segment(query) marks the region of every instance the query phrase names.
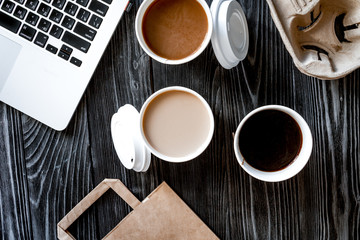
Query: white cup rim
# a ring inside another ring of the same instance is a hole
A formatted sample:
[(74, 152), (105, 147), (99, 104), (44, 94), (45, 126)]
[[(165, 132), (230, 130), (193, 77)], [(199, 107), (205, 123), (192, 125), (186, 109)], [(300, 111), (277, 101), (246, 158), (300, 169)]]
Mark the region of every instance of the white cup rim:
[[(211, 141), (213, 136), (214, 130), (214, 119), (212, 111), (209, 105), (206, 101), (201, 95), (194, 91), (190, 89), (184, 87), (178, 86), (174, 86), (170, 87), (167, 87), (159, 90), (152, 94), (145, 102), (142, 107), (140, 111), (140, 130), (141, 136), (144, 142), (146, 147), (150, 150), (150, 152), (159, 158), (166, 161), (176, 163), (184, 162), (192, 160), (198, 156), (207, 148)], [(153, 99), (164, 92), (175, 91), (181, 91), (189, 93), (198, 98), (202, 102), (208, 113), (209, 118), (210, 122), (210, 128), (206, 139), (198, 149), (194, 152), (185, 156), (177, 157), (168, 156), (161, 153), (151, 146), (146, 137), (144, 132), (143, 123), (143, 119), (145, 111)]]
[[(240, 123), (236, 131), (234, 138), (234, 149), (237, 160), (242, 168), (249, 174), (254, 177), (260, 180), (268, 182), (277, 182), (286, 180), (294, 176), (302, 170), (307, 163), (311, 155), (313, 143), (312, 135), (310, 129), (308, 125), (301, 115), (292, 109), (284, 106), (278, 105), (265, 105), (267, 106), (260, 107), (252, 111), (244, 117)], [(244, 124), (250, 117), (259, 112), (264, 110), (276, 110), (281, 111), (286, 113), (294, 119), (298, 124), (301, 130), (303, 140), (300, 152), (294, 160), (286, 167), (280, 170), (276, 171), (268, 172), (259, 170), (253, 167), (245, 161), (240, 151), (239, 146), (239, 137), (240, 131)]]
[(135, 21), (135, 28), (136, 36), (140, 45), (145, 52), (152, 58), (159, 62), (164, 64), (175, 65), (181, 64), (189, 62), (199, 56), (205, 49), (209, 43), (211, 39), (213, 29), (213, 25), (211, 13), (210, 9), (205, 0), (195, 0), (201, 5), (205, 12), (207, 17), (208, 23), (208, 30), (204, 39), (200, 46), (195, 52), (188, 56), (184, 58), (176, 60), (172, 60), (161, 57), (154, 53), (147, 45), (144, 39), (142, 31), (142, 21), (145, 13), (148, 8), (153, 2), (157, 0), (144, 0), (138, 10)]

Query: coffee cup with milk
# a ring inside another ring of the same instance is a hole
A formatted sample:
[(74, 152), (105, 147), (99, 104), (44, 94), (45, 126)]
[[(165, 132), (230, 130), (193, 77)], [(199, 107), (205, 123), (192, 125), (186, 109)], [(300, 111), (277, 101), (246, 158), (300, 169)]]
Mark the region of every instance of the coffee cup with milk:
[(201, 95), (190, 89), (183, 87), (176, 86), (164, 88), (151, 95), (144, 103), (139, 113), (134, 107), (128, 104), (123, 106), (113, 116), (111, 122), (111, 129), (114, 146), (117, 153), (121, 161), (126, 168), (140, 172), (144, 172), (148, 169), (151, 159), (151, 153), (163, 160), (176, 163), (188, 161), (193, 159), (200, 155), (208, 146), (212, 138), (214, 130), (214, 120), (212, 112), (208, 104)]
[(235, 0), (214, 0), (209, 8), (205, 0), (144, 0), (138, 10), (135, 22), (135, 30), (138, 41), (143, 50), (152, 58), (161, 63), (174, 65), (189, 62), (201, 54), (205, 49), (211, 40), (214, 52), (219, 62), (224, 68), (229, 69), (236, 66), (239, 62), (245, 58), (247, 54), (249, 43), (248, 27), (245, 15), (239, 3)]

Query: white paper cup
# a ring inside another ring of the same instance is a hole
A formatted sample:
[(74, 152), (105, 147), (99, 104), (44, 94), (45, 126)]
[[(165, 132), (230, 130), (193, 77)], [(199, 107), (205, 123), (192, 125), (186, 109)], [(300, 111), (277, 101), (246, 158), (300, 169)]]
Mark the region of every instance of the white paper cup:
[[(309, 127), (305, 120), (296, 112), (290, 108), (278, 105), (268, 105), (256, 109), (249, 113), (240, 123), (237, 129), (235, 134), (234, 145), (234, 149), (236, 157), (238, 161), (241, 166), (247, 173), (256, 178), (263, 181), (270, 182), (276, 182), (285, 180), (290, 178), (294, 176), (301, 171), (308, 161), (310, 157), (312, 150), (313, 141), (311, 132)], [(244, 124), (250, 117), (259, 112), (264, 110), (275, 110), (284, 112), (293, 118), (298, 124), (300, 128), (302, 136), (302, 145), (299, 153), (293, 161), (289, 165), (282, 169), (277, 171), (268, 172), (259, 170), (255, 168), (248, 164), (241, 153), (239, 146), (239, 135), (242, 128)]]
[(170, 60), (157, 55), (148, 47), (144, 39), (142, 31), (142, 24), (144, 15), (149, 7), (155, 0), (144, 0), (139, 8), (136, 16), (135, 25), (135, 30), (138, 41), (143, 50), (152, 58), (159, 62), (166, 64), (173, 65), (183, 64), (192, 60), (201, 54), (206, 48), (210, 41), (213, 29), (213, 25), (211, 13), (208, 5), (205, 0), (196, 0), (203, 8), (206, 14), (208, 23), (208, 29), (204, 39), (200, 46), (195, 52), (188, 56), (182, 59), (176, 60)]
[[(214, 120), (212, 111), (205, 99), (200, 95), (196, 92), (190, 89), (183, 87), (176, 86), (164, 88), (154, 93), (146, 100), (141, 109), (140, 114), (140, 129), (141, 135), (146, 147), (150, 150), (150, 152), (159, 158), (171, 162), (175, 162), (175, 163), (188, 161), (193, 159), (200, 155), (207, 147), (211, 141), (213, 135), (214, 129)], [(197, 150), (187, 155), (178, 157), (168, 156), (162, 153), (157, 150), (150, 144), (145, 135), (144, 130), (144, 123), (143, 125), (144, 114), (149, 105), (152, 104), (152, 100), (161, 94), (170, 91), (182, 91), (190, 94), (194, 96), (201, 101), (208, 114), (209, 120), (210, 125), (207, 137), (205, 140)]]

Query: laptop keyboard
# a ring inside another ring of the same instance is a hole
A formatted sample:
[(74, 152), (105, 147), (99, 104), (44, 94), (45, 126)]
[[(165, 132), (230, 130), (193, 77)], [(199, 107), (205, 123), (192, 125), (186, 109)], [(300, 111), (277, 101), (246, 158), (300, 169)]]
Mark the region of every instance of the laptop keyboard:
[[(50, 54), (55, 54), (59, 57), (79, 67), (81, 66), (82, 61), (72, 56), (73, 48), (77, 49), (85, 53), (87, 53), (96, 34), (101, 25), (103, 18), (106, 14), (112, 0), (19, 0), (0, 0), (0, 26), (20, 36), (41, 48), (45, 48)], [(63, 42), (62, 46), (54, 46), (48, 43), (49, 38), (56, 38)]]

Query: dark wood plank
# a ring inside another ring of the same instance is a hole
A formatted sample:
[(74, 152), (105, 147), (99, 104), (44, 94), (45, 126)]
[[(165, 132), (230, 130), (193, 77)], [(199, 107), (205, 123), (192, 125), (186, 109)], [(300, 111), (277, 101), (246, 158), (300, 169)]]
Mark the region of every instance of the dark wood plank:
[(21, 114), (15, 110), (2, 103), (0, 105), (0, 239), (30, 239), (32, 235), (31, 228), (31, 210), (29, 205), (28, 184), (26, 169), (26, 165), (23, 148), (24, 144), (22, 137), (21, 124)]
[[(25, 116), (23, 118), (23, 123), (22, 127), (24, 143), (24, 151), (26, 162), (26, 169), (28, 184), (29, 203), (31, 211), (31, 223), (32, 237), (36, 239), (55, 239), (57, 235), (56, 230), (56, 225), (58, 221), (94, 187), (92, 176), (93, 170), (89, 148), (89, 138), (86, 108), (85, 109), (86, 98), (84, 98), (78, 108), (70, 124), (66, 130), (62, 132), (57, 132)], [(82, 228), (82, 235), (89, 239), (96, 237), (96, 227), (97, 223), (94, 214), (87, 217), (83, 222), (83, 226), (93, 225), (95, 228)]]
[[(125, 13), (122, 18), (102, 59), (94, 75), (91, 83), (86, 94), (89, 100), (87, 107), (89, 114), (89, 121), (91, 145), (91, 153), (94, 169), (93, 180), (97, 184), (105, 178), (118, 178), (142, 201), (159, 183), (156, 170), (156, 164), (152, 164), (150, 170), (146, 173), (137, 173), (131, 170), (127, 170), (121, 163), (116, 154), (112, 141), (110, 129), (110, 124), (112, 115), (117, 112), (120, 107), (126, 104), (131, 104), (139, 111), (143, 103), (152, 92), (151, 87), (150, 74), (150, 65), (149, 58), (142, 50), (136, 39), (134, 28), (136, 10), (140, 4), (137, 0), (134, 5), (130, 13)], [(99, 232), (98, 239), (104, 236), (124, 218), (132, 209), (114, 193), (107, 193), (107, 196), (102, 197), (98, 202), (96, 206), (96, 212), (99, 224)]]
[[(1, 239), (56, 239), (56, 223), (79, 201), (94, 187), (91, 180), (92, 167), (88, 152), (89, 143), (85, 110), (84, 104), (80, 104), (79, 108), (67, 130), (62, 132), (57, 132), (26, 116), (13, 109), (2, 104), (1, 109), (2, 124), (1, 147), (1, 182), (1, 209), (0, 213)], [(97, 227), (85, 229), (83, 235), (89, 238), (94, 238), (95, 234), (93, 230)], [(96, 226), (95, 218), (89, 217), (84, 222), (85, 226), (92, 225)]]
[[(141, 1), (136, 1), (134, 8), (121, 21), (68, 128), (62, 132), (57, 132), (0, 103), (0, 239), (55, 239), (57, 222), (96, 185), (105, 178), (120, 178), (141, 201), (163, 181), (167, 182), (179, 195), (221, 239), (359, 239), (360, 217), (360, 153), (360, 100), (359, 69), (343, 79), (332, 81), (323, 81), (302, 75), (295, 67), (272, 21), (266, 2), (261, 0), (251, 1), (240, 0), (249, 22), (250, 46), (247, 58), (232, 70), (225, 70), (218, 64), (210, 45), (198, 58), (187, 64), (176, 66), (164, 65), (150, 59), (142, 50), (137, 42), (134, 30), (134, 19)], [(153, 157), (149, 171), (145, 173), (136, 173), (123, 167), (117, 157), (111, 140), (110, 127), (111, 116), (125, 103), (133, 104), (139, 111), (146, 98), (155, 90), (174, 85), (185, 86), (198, 92), (207, 100), (214, 114), (215, 130), (213, 139), (207, 150), (193, 161), (179, 164), (172, 164)], [(280, 104), (292, 108), (301, 114), (309, 124), (313, 134), (314, 144), (313, 152), (309, 162), (299, 174), (290, 180), (278, 183), (267, 183), (254, 179), (242, 170), (234, 155), (232, 134), (243, 117), (255, 108), (269, 104)], [(70, 230), (79, 239), (100, 239), (132, 210), (116, 194), (109, 192), (82, 216)]]

